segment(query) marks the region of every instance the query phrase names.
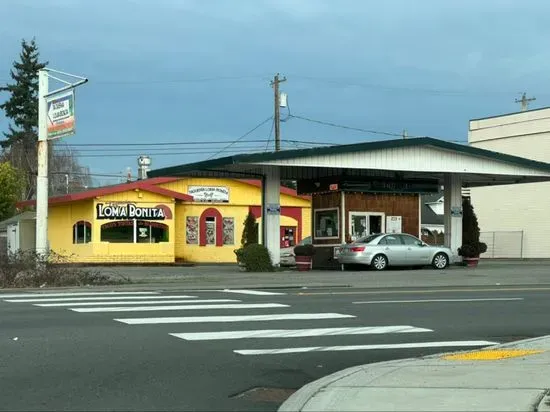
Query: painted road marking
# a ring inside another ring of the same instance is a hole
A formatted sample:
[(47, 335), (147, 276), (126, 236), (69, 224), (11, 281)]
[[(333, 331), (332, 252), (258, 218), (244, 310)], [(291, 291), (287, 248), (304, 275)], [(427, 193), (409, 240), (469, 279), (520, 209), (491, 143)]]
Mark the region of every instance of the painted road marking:
[(124, 305), (163, 304), (179, 304), (183, 303), (188, 304), (205, 303), (240, 302), (242, 300), (224, 299), (209, 299), (199, 300), (192, 299), (194, 300), (178, 300), (164, 301), (160, 300), (150, 301), (118, 301), (82, 302), (67, 302), (57, 303), (35, 304), (32, 306), (43, 307), (65, 307), (86, 306), (115, 305)]
[(224, 289), (218, 291), (220, 292), (233, 293), (241, 294), (254, 295), (263, 296), (282, 295), (286, 295), (286, 293), (274, 292), (262, 291), (243, 289), (244, 290), (232, 289)]
[(532, 355), (544, 353), (544, 350), (534, 350), (512, 349), (496, 349), (483, 350), (442, 356), (442, 359), (449, 360), (478, 361), (485, 361), (498, 360)]
[(232, 322), (263, 321), (294, 320), (308, 320), (331, 319), (356, 318), (354, 315), (335, 313), (293, 313), (291, 314), (248, 315), (234, 316), (209, 316), (187, 317), (168, 317), (113, 319), (116, 321), (130, 325), (147, 324), (161, 324), (184, 323), (199, 323)]
[(256, 338), (292, 338), (303, 337), (326, 336), (356, 335), (371, 334), (404, 333), (429, 332), (434, 332), (431, 329), (419, 328), (411, 326), (381, 326), (379, 327), (361, 327), (339, 328), (323, 328), (301, 329), (292, 330), (286, 329), (256, 330), (235, 331), (221, 332), (187, 333), (171, 333), (170, 335), (186, 340), (196, 341), (209, 340), (243, 339)]
[(395, 300), (375, 301), (371, 301), (353, 302), (353, 304), (384, 304), (407, 303), (428, 303), (451, 302), (473, 302), (496, 301), (521, 301), (525, 298), (481, 298), (477, 299), (473, 298), (467, 299), (435, 299), (413, 300)]
[(298, 353), (317, 352), (340, 351), (371, 350), (394, 349), (432, 348), (445, 347), (459, 347), (488, 346), (498, 344), (497, 342), (478, 340), (470, 341), (450, 341), (428, 342), (405, 343), (397, 344), (384, 344), (362, 345), (336, 346), (299, 347), (292, 348), (266, 349), (235, 350), (232, 352), (243, 355), (266, 355), (287, 354)]
[(67, 298), (58, 298), (24, 299), (13, 299), (5, 300), (6, 302), (17, 303), (26, 303), (49, 302), (56, 302), (79, 301), (105, 301), (110, 300), (114, 301), (119, 300), (127, 300), (131, 299), (138, 300), (158, 300), (165, 299), (163, 300), (176, 299), (190, 299), (197, 298), (197, 296), (182, 295), (162, 296), (152, 295), (154, 296), (115, 296), (89, 297)]
[(13, 298), (27, 298), (48, 297), (85, 296), (105, 296), (114, 295), (112, 296), (121, 295), (155, 295), (159, 292), (72, 292), (74, 293), (68, 292), (70, 293), (36, 293), (14, 294), (4, 294), (0, 293), (0, 299)]
[(259, 304), (230, 304), (196, 305), (163, 306), (146, 306), (124, 307), (110, 307), (88, 308), (69, 308), (69, 310), (82, 313), (115, 312), (149, 311), (159, 311), (182, 310), (200, 310), (223, 309), (250, 309), (273, 308), (289, 307), (289, 305), (274, 303), (263, 303)]

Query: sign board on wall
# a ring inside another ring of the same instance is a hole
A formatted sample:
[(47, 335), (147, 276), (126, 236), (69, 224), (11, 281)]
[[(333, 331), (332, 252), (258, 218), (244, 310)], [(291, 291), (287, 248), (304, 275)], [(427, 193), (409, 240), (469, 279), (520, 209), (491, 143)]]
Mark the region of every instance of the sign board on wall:
[(228, 203), (229, 201), (229, 188), (225, 187), (217, 186), (188, 186), (188, 194), (193, 197), (194, 201), (199, 202)]
[(53, 96), (47, 100), (47, 109), (48, 113), (47, 120), (47, 139), (55, 139), (71, 135), (75, 133), (74, 91), (69, 92)]
[(98, 203), (96, 207), (96, 215), (98, 220), (108, 220), (131, 219), (160, 220), (166, 220), (166, 211), (165, 207), (139, 207), (133, 204), (118, 205)]
[(278, 204), (267, 204), (266, 206), (266, 210), (267, 214), (280, 214), (280, 205)]
[(402, 233), (402, 217), (400, 216), (387, 216), (386, 219), (386, 233)]

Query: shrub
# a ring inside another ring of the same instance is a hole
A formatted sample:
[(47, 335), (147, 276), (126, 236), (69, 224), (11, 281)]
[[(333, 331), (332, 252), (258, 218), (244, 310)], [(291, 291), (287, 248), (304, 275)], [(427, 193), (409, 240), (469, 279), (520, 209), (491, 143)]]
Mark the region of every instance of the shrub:
[(250, 244), (244, 248), (242, 258), (248, 272), (270, 272), (274, 271), (274, 269), (269, 252), (265, 246), (258, 244)]
[(311, 244), (308, 244), (304, 245), (299, 245), (294, 248), (294, 252), (295, 256), (311, 256), (315, 255), (316, 251), (315, 247)]
[(258, 226), (256, 222), (256, 218), (252, 212), (249, 212), (244, 222), (244, 227), (241, 240), (241, 246), (245, 247), (250, 244), (257, 244), (259, 239), (258, 234)]
[(458, 250), (459, 255), (468, 258), (472, 258), (479, 257), (480, 254), (485, 253), (487, 249), (487, 245), (480, 241), (480, 230), (476, 214), (469, 198), (465, 197), (463, 200), (463, 220), (462, 241), (462, 245)]
[(10, 254), (7, 258), (0, 261), (0, 288), (35, 287), (85, 286), (102, 285), (113, 285), (117, 284), (130, 283), (129, 278), (119, 277), (115, 277), (95, 271), (77, 268), (71, 265), (66, 265), (69, 261), (68, 257), (51, 252), (46, 256), (39, 256), (33, 251)]

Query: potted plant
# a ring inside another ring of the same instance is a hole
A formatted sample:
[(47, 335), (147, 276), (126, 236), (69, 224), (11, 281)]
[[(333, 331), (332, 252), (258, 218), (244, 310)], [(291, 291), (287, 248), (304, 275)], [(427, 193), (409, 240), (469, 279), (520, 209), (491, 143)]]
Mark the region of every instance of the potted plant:
[(299, 245), (294, 248), (295, 259), (298, 271), (307, 271), (311, 270), (312, 266), (312, 261), (316, 251), (314, 246), (311, 244), (304, 245)]
[(487, 245), (480, 241), (480, 230), (476, 214), (469, 198), (463, 198), (463, 220), (462, 241), (462, 245), (458, 250), (459, 255), (462, 256), (465, 264), (470, 267), (476, 267), (478, 264), (480, 255), (487, 251)]

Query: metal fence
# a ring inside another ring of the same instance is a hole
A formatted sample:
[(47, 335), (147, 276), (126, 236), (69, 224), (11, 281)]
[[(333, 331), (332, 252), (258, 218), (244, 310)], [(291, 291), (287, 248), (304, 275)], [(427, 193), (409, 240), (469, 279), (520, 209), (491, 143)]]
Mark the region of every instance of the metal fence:
[(480, 257), (485, 258), (523, 258), (523, 247), (524, 231), (495, 231), (491, 232), (480, 232), (480, 241), (487, 244), (487, 252)]

